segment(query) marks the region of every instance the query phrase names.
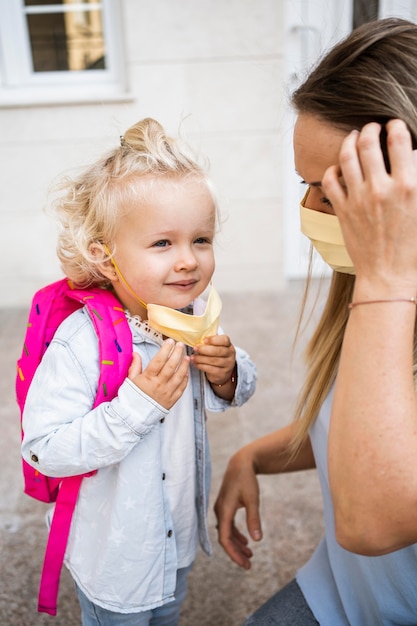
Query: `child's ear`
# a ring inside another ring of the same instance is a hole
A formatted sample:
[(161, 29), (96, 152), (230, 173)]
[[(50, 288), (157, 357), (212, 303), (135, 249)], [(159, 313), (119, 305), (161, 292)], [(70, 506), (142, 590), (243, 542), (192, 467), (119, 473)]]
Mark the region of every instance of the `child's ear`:
[(98, 260), (103, 259), (102, 261), (97, 263), (97, 267), (103, 276), (112, 282), (118, 282), (118, 277), (113, 264), (112, 260), (108, 258), (108, 250), (106, 246), (106, 250), (101, 243), (91, 243), (89, 250), (92, 256)]

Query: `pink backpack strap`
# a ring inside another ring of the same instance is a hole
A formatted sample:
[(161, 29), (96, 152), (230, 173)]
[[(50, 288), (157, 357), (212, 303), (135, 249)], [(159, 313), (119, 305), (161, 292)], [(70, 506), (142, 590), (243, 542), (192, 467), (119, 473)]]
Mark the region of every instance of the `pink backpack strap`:
[(126, 377), (132, 358), (132, 334), (121, 304), (111, 292), (99, 288), (90, 290), (86, 294), (85, 290), (73, 290), (68, 293), (69, 297), (80, 301), (87, 307), (97, 335), (99, 339), (100, 374), (96, 396), (93, 408), (105, 401), (109, 401), (116, 396), (121, 383)]
[[(120, 385), (126, 377), (132, 356), (132, 335), (122, 308), (119, 302), (110, 292), (99, 289), (90, 290), (73, 290), (68, 292), (68, 297), (78, 301), (87, 307), (98, 337), (99, 343), (100, 374), (96, 396), (93, 408), (105, 401), (109, 401), (116, 396)], [(94, 475), (95, 471), (82, 475), (64, 478), (57, 497), (46, 549), (40, 584), (38, 600), (38, 611), (56, 615), (59, 582), (74, 511), (83, 477)]]
[[(16, 387), (16, 398), (20, 409), (21, 421), (28, 390), (39, 363), (53, 336), (60, 323), (74, 311), (82, 306), (79, 302), (68, 299), (65, 295), (70, 288), (71, 283), (68, 279), (64, 278), (39, 290), (33, 298), (29, 313), (27, 327), (22, 352), (17, 364)], [(34, 498), (44, 502), (52, 502), (56, 499), (61, 479), (48, 477), (37, 471), (22, 458), (22, 466), (24, 481), (24, 492)]]
[(47, 613), (51, 615), (55, 616), (57, 612), (57, 601), (60, 577), (70, 530), (72, 518), (82, 480), (83, 480), (84, 474), (63, 479), (56, 502), (46, 548), (41, 576), (38, 598), (38, 611)]

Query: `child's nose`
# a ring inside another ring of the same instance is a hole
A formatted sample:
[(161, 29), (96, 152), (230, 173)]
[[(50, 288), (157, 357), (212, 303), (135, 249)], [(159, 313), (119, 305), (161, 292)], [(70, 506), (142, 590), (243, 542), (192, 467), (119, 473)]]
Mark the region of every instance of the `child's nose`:
[(175, 269), (178, 271), (185, 269), (188, 270), (196, 268), (198, 264), (197, 258), (191, 249), (183, 249), (180, 253), (177, 260)]

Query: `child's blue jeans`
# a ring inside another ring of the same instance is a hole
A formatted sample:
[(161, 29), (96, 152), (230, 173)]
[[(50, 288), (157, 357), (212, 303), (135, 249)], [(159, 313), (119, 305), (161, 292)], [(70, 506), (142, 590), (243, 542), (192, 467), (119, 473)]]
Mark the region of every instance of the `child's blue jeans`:
[(80, 589), (76, 586), (79, 602), (81, 607), (82, 621), (82, 626), (178, 626), (181, 607), (186, 595), (187, 589), (187, 577), (192, 568), (192, 564), (188, 567), (177, 570), (177, 581), (175, 593), (175, 600), (155, 609), (137, 613), (127, 613), (129, 614), (118, 613), (104, 609), (93, 603), (82, 593)]

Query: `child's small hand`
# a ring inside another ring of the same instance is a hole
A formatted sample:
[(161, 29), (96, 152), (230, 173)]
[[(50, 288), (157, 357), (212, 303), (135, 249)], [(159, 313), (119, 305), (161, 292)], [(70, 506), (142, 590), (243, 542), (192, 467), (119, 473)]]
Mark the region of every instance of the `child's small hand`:
[(233, 398), (236, 383), (232, 381), (232, 376), (236, 363), (236, 351), (230, 339), (227, 335), (215, 335), (205, 339), (203, 343), (195, 347), (191, 359), (196, 368), (197, 368), (205, 373), (208, 381), (212, 384), (216, 394), (229, 399)]
[(131, 365), (128, 372), (128, 377), (136, 386), (166, 409), (169, 410), (182, 395), (186, 387), (188, 379), (189, 363), (189, 357), (185, 355), (184, 345), (181, 343), (175, 343), (173, 339), (168, 339), (164, 343), (158, 353), (150, 362), (146, 368), (142, 371), (142, 362), (139, 353), (134, 353)]

